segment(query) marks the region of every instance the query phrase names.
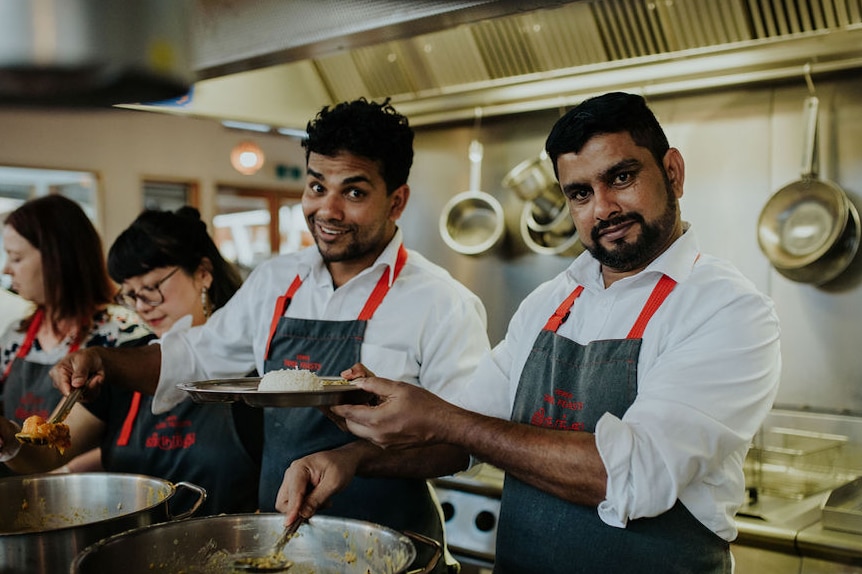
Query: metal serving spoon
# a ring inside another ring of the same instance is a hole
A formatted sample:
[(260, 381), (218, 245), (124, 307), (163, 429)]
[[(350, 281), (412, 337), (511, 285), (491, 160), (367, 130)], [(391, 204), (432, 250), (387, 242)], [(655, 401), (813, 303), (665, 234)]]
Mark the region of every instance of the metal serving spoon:
[[(77, 387), (70, 392), (66, 397), (62, 405), (46, 422), (46, 424), (58, 424), (63, 422), (75, 404), (83, 393), (84, 387)], [(41, 436), (36, 436), (21, 432), (14, 434), (20, 443), (24, 443), (43, 446), (48, 444), (48, 438)]]
[(266, 555), (242, 558), (235, 560), (233, 566), (235, 569), (259, 573), (284, 571), (292, 567), (293, 563), (283, 558), (282, 552), (288, 542), (294, 535), (300, 526), (308, 520), (301, 516), (285, 527), (281, 535), (272, 548)]

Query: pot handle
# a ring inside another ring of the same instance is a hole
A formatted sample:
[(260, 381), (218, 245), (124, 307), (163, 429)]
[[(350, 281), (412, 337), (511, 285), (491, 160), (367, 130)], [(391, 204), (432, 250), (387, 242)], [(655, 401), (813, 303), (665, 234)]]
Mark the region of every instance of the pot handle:
[(171, 513), (170, 507), (167, 512), (169, 520), (174, 520), (183, 519), (193, 515), (200, 507), (206, 499), (207, 494), (205, 489), (190, 482), (181, 481), (174, 484), (175, 489), (186, 488), (195, 492), (199, 495), (197, 499), (190, 509), (175, 515)]
[(818, 167), (816, 159), (819, 103), (818, 97), (814, 96), (809, 96), (804, 103), (804, 119), (805, 117), (804, 132), (802, 172), (801, 174), (803, 179), (812, 179), (816, 178), (818, 171)]
[(417, 542), (434, 547), (434, 554), (427, 565), (421, 568), (406, 571), (405, 574), (428, 574), (436, 567), (442, 555), (442, 545), (436, 540), (420, 534), (410, 531), (405, 531), (404, 534)]

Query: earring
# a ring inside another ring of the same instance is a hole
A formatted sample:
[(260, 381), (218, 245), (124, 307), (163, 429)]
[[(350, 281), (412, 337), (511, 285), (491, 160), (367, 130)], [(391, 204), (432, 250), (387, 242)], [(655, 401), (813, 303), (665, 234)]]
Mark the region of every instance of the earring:
[(211, 304), (208, 295), (208, 288), (204, 285), (201, 290), (201, 298), (202, 308), (205, 321), (209, 318), (211, 310)]

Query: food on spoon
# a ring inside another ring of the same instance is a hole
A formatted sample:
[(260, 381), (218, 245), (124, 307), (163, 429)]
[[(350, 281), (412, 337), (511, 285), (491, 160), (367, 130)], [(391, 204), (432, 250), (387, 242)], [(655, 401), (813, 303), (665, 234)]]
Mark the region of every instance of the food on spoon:
[(318, 377), (314, 372), (302, 369), (283, 369), (268, 372), (262, 377), (257, 390), (262, 391), (292, 392), (295, 391), (315, 391), (322, 390), (324, 386), (342, 384), (348, 384), (348, 382), (342, 379), (331, 379)]
[(70, 431), (69, 426), (64, 423), (49, 423), (42, 417), (38, 415), (33, 415), (24, 420), (21, 431), (15, 436), (26, 441), (55, 447), (62, 454), (65, 450), (71, 446)]

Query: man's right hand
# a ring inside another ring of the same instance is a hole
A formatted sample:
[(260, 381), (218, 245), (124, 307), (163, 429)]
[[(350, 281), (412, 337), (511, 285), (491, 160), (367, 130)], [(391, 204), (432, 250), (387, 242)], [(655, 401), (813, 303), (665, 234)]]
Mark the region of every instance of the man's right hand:
[(105, 367), (97, 348), (87, 348), (67, 355), (54, 366), (49, 373), (53, 381), (54, 386), (64, 395), (68, 395), (72, 389), (82, 386), (86, 387), (81, 400), (91, 399), (98, 395), (99, 390), (105, 379)]

